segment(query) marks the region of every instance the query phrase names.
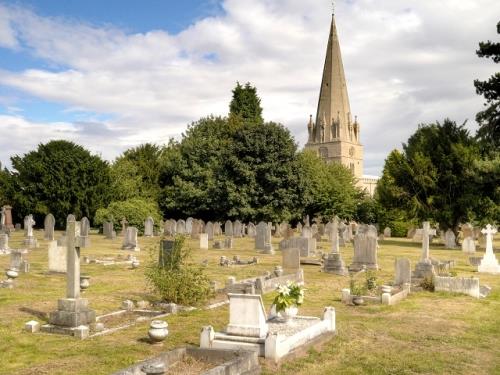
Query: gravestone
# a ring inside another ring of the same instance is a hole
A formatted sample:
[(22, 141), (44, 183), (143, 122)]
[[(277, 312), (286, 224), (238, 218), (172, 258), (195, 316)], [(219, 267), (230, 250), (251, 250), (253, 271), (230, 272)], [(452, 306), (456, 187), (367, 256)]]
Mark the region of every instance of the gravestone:
[(12, 219), (12, 207), (8, 205), (6, 205), (2, 207), (2, 210), (4, 218), (4, 228), (8, 230), (10, 230), (14, 229), (14, 227)]
[(67, 272), (67, 246), (59, 246), (57, 241), (50, 241), (48, 247), (48, 264), (49, 272), (63, 273)]
[(236, 220), (233, 225), (233, 237), (237, 238), (241, 238), (242, 236), (242, 225), (240, 221), (238, 220)]
[(140, 249), (138, 246), (137, 236), (138, 234), (137, 228), (133, 227), (127, 227), (126, 233), (123, 240), (122, 249), (125, 250), (136, 251), (140, 251)]
[(384, 236), (384, 237), (389, 238), (391, 237), (391, 229), (390, 227), (386, 227), (383, 232)]
[(224, 245), (223, 245), (225, 249), (232, 249), (233, 247), (233, 237), (225, 237), (224, 241)]
[(144, 223), (144, 236), (147, 237), (153, 237), (154, 235), (154, 219), (150, 216), (148, 217), (147, 217)]
[(300, 234), (302, 233), (303, 226), (301, 222), (298, 222), (296, 228), (297, 233), (301, 233)]
[(185, 223), (185, 232), (186, 234), (191, 235), (192, 233), (193, 218), (189, 216)]
[(463, 238), (465, 238), (470, 237), (474, 239), (474, 230), (473, 226), (469, 223), (462, 225), (461, 228)]
[(293, 237), (280, 241), (279, 245), (279, 249), (282, 250), (292, 248), (296, 248), (300, 249), (300, 255), (303, 257), (308, 257), (316, 251), (316, 239), (312, 238), (294, 237)]
[(394, 284), (397, 285), (402, 285), (406, 283), (411, 283), (411, 264), (409, 259), (405, 258), (399, 258), (395, 260), (395, 279)]
[(202, 234), (199, 234), (200, 248), (200, 249), (204, 250), (208, 250), (208, 234), (204, 233), (200, 233)]
[(32, 215), (30, 214), (24, 218), (24, 232), (25, 234), (24, 245), (29, 248), (34, 248), (38, 247), (38, 245), (36, 237), (34, 236), (33, 227), (36, 223), (34, 220)]
[(500, 266), (498, 261), (493, 251), (493, 235), (497, 233), (497, 229), (488, 224), (481, 232), (485, 235), (486, 239), (486, 249), (485, 254), (482, 259), (478, 267), (478, 272), (491, 273), (495, 274), (500, 273)]
[(214, 225), (214, 236), (220, 236), (222, 233), (221, 224), (219, 222), (215, 222)]
[(108, 221), (103, 223), (103, 233), (106, 239), (115, 239), (116, 237), (116, 232), (114, 231), (114, 227), (113, 222), (110, 222)]
[(20, 270), (23, 260), (22, 252), (13, 250), (10, 254), (10, 263), (9, 267), (12, 269)]
[(208, 241), (209, 239), (210, 241), (214, 239), (214, 227), (213, 223), (209, 221), (206, 225), (205, 228), (206, 233), (208, 237)]
[(200, 238), (201, 228), (201, 221), (196, 219), (192, 221), (191, 230), (191, 238), (194, 239), (198, 239)]
[(120, 222), (121, 226), (121, 229), (120, 236), (125, 236), (128, 225), (128, 222), (124, 216)]
[(44, 222), (44, 239), (46, 240), (53, 241), (54, 239), (54, 234), (55, 220), (54, 216), (50, 213), (45, 217)]
[(178, 220), (176, 224), (176, 233), (180, 235), (184, 235), (186, 232), (186, 226), (185, 221), (181, 219), (182, 220)]
[(83, 217), (80, 222), (80, 233), (79, 244), (81, 248), (86, 248), (90, 247), (90, 239), (89, 235), (90, 227), (90, 223), (87, 217)]
[(265, 338), (268, 332), (267, 318), (261, 296), (253, 294), (236, 294), (228, 293), (229, 305), (229, 323), (225, 330), (228, 335), (234, 335), (261, 338)]
[(89, 309), (87, 299), (80, 298), (80, 248), (77, 247), (79, 234), (77, 231), (76, 221), (72, 220), (68, 220), (66, 229), (67, 241), (67, 285), (66, 298), (58, 300), (58, 310), (49, 314), (49, 325), (42, 326), (42, 330), (50, 332), (54, 332), (54, 326), (59, 327), (67, 327), (66, 333), (77, 336), (81, 338), (88, 336), (89, 330), (88, 325), (95, 322), (95, 311)]
[(417, 228), (419, 229), (416, 229), (412, 238), (412, 241), (420, 243), (422, 241), (423, 233), (423, 229)]
[(347, 275), (348, 271), (342, 258), (340, 253), (339, 238), (339, 233), (338, 228), (339, 224), (339, 220), (336, 216), (331, 223), (330, 234), (331, 239), (332, 237), (332, 245), (331, 252), (326, 259), (324, 259), (323, 271), (329, 273), (341, 275)]
[(300, 249), (296, 248), (290, 248), (282, 250), (282, 268), (286, 271), (284, 272), (295, 273), (299, 268), (300, 270)]
[(305, 238), (312, 238), (312, 232), (311, 227), (307, 226), (303, 226), (302, 229), (301, 236)]
[(255, 249), (258, 250), (263, 250), (265, 249), (265, 245), (267, 241), (267, 237), (266, 239), (268, 227), (266, 223), (261, 221), (262, 222), (259, 222), (256, 228), (255, 245)]
[(165, 262), (170, 256), (170, 254), (174, 248), (175, 242), (174, 240), (161, 240), (160, 242), (159, 261), (159, 265), (163, 267), (165, 266)]
[(428, 222), (423, 222), (422, 248), (421, 259), (416, 265), (415, 271), (413, 273), (413, 277), (418, 279), (423, 278), (431, 278), (435, 273), (431, 260), (429, 256), (429, 237), (431, 232), (430, 223)]
[(253, 238), (255, 238), (256, 234), (256, 225), (251, 222), (250, 222), (247, 227), (247, 233), (248, 237)]
[(444, 236), (445, 248), (448, 249), (455, 249), (456, 247), (456, 237), (454, 233), (451, 229), (447, 229)]
[(225, 236), (233, 236), (233, 225), (231, 221), (229, 220), (228, 219), (225, 223), (224, 228), (224, 232)]
[(0, 254), (6, 254), (10, 252), (9, 243), (9, 236), (6, 234), (0, 233)]
[(170, 219), (165, 222), (164, 232), (166, 236), (175, 236), (176, 232), (176, 221), (172, 219)]
[(357, 233), (354, 237), (354, 253), (353, 262), (348, 269), (355, 271), (361, 270), (364, 266), (368, 269), (378, 269), (377, 256), (378, 240), (376, 232), (374, 233), (372, 228), (365, 226), (359, 226)]
[(469, 236), (467, 237), (465, 237), (462, 242), (462, 251), (466, 253), (474, 253), (476, 250), (475, 242), (473, 238)]
[(336, 216), (331, 223), (330, 233), (329, 237), (331, 238), (332, 245), (331, 243), (331, 252), (334, 253), (339, 253), (339, 220)]

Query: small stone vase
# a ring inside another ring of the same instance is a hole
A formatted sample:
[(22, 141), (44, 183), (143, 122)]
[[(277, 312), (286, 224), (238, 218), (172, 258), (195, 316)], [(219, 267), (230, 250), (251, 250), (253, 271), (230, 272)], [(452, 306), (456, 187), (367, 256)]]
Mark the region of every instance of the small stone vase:
[(160, 320), (153, 320), (150, 325), (150, 330), (149, 328), (148, 335), (149, 337), (153, 343), (161, 343), (168, 335), (168, 323), (164, 321)]
[(280, 312), (280, 313), (285, 322), (288, 323), (292, 321), (295, 316), (297, 316), (298, 312), (298, 307), (296, 306), (290, 306), (292, 307), (284, 308), (286, 309)]
[(359, 305), (363, 305), (364, 303), (364, 298), (363, 300), (362, 296), (353, 296), (352, 300), (353, 304), (357, 306)]
[(86, 275), (81, 275), (80, 278), (80, 290), (83, 290), (81, 291), (88, 289), (90, 286), (90, 276)]
[(6, 271), (6, 276), (10, 279), (15, 279), (17, 278), (19, 274), (17, 270), (18, 269), (11, 268)]
[(139, 267), (140, 263), (138, 260), (133, 260), (131, 264), (131, 265), (133, 269), (137, 269)]

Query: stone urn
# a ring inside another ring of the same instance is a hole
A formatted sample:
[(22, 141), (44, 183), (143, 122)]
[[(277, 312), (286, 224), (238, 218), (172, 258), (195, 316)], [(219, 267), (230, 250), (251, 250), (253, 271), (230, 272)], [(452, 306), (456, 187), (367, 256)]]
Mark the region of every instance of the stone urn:
[(382, 295), (384, 293), (389, 293), (389, 295), (392, 291), (392, 287), (388, 285), (385, 285), (381, 286), (381, 291)]
[(161, 343), (168, 335), (168, 323), (164, 321), (160, 320), (153, 320), (150, 325), (150, 330), (149, 328), (148, 335), (149, 337), (153, 343)]
[(14, 268), (11, 268), (6, 271), (6, 276), (10, 279), (15, 279), (17, 278), (19, 274), (18, 270)]
[(83, 291), (89, 288), (90, 286), (90, 276), (86, 275), (81, 275), (80, 278), (80, 290)]
[(296, 306), (291, 306), (286, 308), (284, 309), (286, 310), (281, 311), (280, 314), (286, 324), (290, 322), (297, 316), (298, 312), (298, 307)]
[(139, 267), (140, 263), (137, 259), (133, 259), (131, 265), (131, 266), (133, 269), (137, 269)]
[(353, 296), (352, 299), (353, 304), (357, 306), (362, 305), (364, 304), (364, 300), (362, 296)]

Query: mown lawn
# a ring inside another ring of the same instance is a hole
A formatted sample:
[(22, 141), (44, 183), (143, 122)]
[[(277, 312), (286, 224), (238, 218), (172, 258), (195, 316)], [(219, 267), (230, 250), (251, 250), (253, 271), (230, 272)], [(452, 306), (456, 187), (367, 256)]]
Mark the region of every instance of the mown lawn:
[[(322, 273), (317, 266), (305, 266), (306, 302), (300, 309), (300, 314), (321, 316), (324, 306), (335, 306), (337, 314), (337, 336), (299, 358), (282, 363), (279, 367), (263, 361), (264, 374), (500, 374), (500, 276), (479, 274), (481, 282), (494, 288), (492, 294), (484, 301), (465, 296), (425, 292), (414, 293), (399, 305), (351, 307), (340, 304), (340, 290), (348, 285), (348, 278)], [(57, 299), (65, 296), (65, 275), (47, 275), (47, 243), (41, 239), (44, 233), (36, 231), (41, 247), (27, 255), (32, 267), (30, 274), (21, 274), (14, 289), (0, 289), (0, 374), (107, 374), (163, 351), (187, 344), (198, 345), (200, 328), (211, 323), (218, 331), (228, 323), (228, 306), (208, 311), (194, 311), (167, 317), (170, 334), (163, 347), (151, 346), (146, 342), (148, 323), (142, 323), (115, 333), (82, 341), (67, 337), (41, 333), (30, 334), (23, 331), (24, 323), (35, 318), (42, 323), (40, 317), (56, 308)], [(142, 263), (138, 270), (133, 270), (126, 266), (82, 265), (82, 272), (91, 275), (91, 287), (84, 295), (99, 315), (119, 309), (123, 300), (155, 300), (148, 289), (144, 277), (144, 266), (151, 258), (150, 250), (155, 248), (158, 239), (139, 238), (141, 252), (136, 254)], [(186, 243), (193, 248), (193, 260), (199, 263), (208, 258), (207, 274), (221, 285), (231, 274), (239, 279), (261, 274), (281, 263), (281, 255), (258, 255), (259, 264), (250, 266), (218, 267), (219, 256), (239, 255), (243, 259), (251, 259), (256, 253), (251, 239), (235, 239), (235, 249), (202, 251), (197, 248), (197, 241), (190, 240)], [(380, 283), (390, 281), (394, 274), (394, 258), (409, 257), (413, 265), (419, 258), (421, 246), (404, 239), (391, 239), (380, 242), (378, 279)], [(121, 240), (105, 240), (99, 235), (91, 235), (91, 248), (82, 249), (82, 256), (99, 257), (114, 257), (125, 252), (120, 249)], [(460, 250), (444, 250), (440, 245), (431, 245), (431, 256), (438, 259), (456, 259), (458, 276), (478, 276)], [(13, 233), (10, 244), (14, 248), (20, 247), (23, 233)], [(348, 265), (352, 257), (352, 247), (342, 248), (344, 259)], [(0, 269), (8, 268), (9, 256), (0, 256)], [(270, 306), (272, 294), (264, 297), (266, 307)], [(319, 246), (328, 252), (329, 243), (321, 242)], [(276, 249), (279, 240), (274, 239)]]

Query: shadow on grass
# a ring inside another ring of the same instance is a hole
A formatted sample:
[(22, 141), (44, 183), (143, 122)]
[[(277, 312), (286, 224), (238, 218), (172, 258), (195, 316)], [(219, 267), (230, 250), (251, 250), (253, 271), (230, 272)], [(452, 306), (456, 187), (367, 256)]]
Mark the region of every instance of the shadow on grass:
[(20, 311), (28, 313), (37, 317), (39, 319), (48, 322), (49, 318), (48, 319), (48, 314), (44, 312), (36, 310), (26, 307), (22, 307), (18, 309), (20, 310)]

